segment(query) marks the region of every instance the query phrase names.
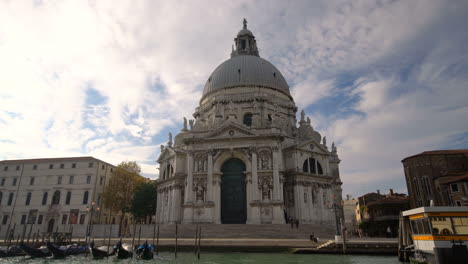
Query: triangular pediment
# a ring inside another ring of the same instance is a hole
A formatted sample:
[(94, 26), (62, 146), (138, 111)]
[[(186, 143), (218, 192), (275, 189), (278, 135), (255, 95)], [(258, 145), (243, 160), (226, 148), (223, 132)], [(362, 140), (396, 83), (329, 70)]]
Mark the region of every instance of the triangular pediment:
[(167, 159), (171, 157), (175, 156), (176, 152), (170, 147), (165, 147), (163, 151), (161, 153), (157, 160), (158, 163)]
[(206, 138), (229, 138), (248, 137), (257, 135), (250, 129), (244, 126), (234, 122), (227, 122), (218, 128), (207, 135)]
[(329, 151), (321, 144), (320, 144), (313, 140), (309, 140), (298, 144), (298, 149), (300, 149), (306, 151), (311, 151), (325, 154), (329, 154)]

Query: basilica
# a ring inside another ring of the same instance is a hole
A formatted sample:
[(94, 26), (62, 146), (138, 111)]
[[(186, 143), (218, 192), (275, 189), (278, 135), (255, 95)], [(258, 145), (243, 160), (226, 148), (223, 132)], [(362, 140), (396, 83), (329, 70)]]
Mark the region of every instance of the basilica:
[(160, 174), (157, 184), (158, 194), (156, 219), (161, 224), (181, 223), (244, 224), (283, 224), (289, 219), (297, 219), (300, 223), (328, 224), (332, 226), (342, 217), (341, 203), (342, 193), (339, 166), (340, 161), (335, 144), (327, 145), (326, 138), (314, 129), (309, 118), (301, 110), (299, 123), (295, 117), (298, 111), (286, 80), (278, 69), (268, 61), (260, 57), (256, 39), (244, 20), (243, 27), (235, 38), (231, 58), (220, 64), (207, 79), (201, 99), (190, 120), (184, 119), (183, 128), (173, 139), (170, 133), (167, 145), (161, 145), (161, 153), (157, 160), (160, 165)]

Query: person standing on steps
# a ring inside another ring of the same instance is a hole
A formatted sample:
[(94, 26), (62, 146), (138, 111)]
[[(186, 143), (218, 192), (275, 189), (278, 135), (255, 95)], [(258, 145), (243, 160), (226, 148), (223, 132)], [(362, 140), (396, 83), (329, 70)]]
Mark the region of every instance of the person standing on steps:
[(289, 221), (291, 226), (291, 229), (295, 228), (294, 227), (294, 219), (290, 217)]
[(295, 221), (296, 229), (300, 228), (299, 227), (299, 221), (297, 218)]

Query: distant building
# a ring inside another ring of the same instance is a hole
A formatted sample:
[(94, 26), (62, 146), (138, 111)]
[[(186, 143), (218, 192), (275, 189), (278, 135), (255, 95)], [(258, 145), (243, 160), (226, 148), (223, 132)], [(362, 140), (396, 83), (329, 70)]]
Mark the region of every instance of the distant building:
[(402, 160), (410, 199), (410, 207), (414, 208), (422, 206), (429, 206), (432, 199), (434, 206), (468, 206), (468, 149), (461, 149), (459, 150), (446, 150), (426, 151), (416, 155), (408, 157)]
[(408, 197), (404, 194), (394, 193), (391, 188), (387, 195), (381, 195), (379, 190), (377, 193), (369, 193), (358, 198), (358, 201), (356, 205), (356, 216), (357, 224), (365, 235), (376, 237), (382, 237), (387, 236), (387, 229), (391, 230), (391, 236), (394, 237), (397, 235), (398, 224), (400, 212), (409, 209)]
[(344, 223), (346, 228), (348, 232), (348, 234), (357, 234), (357, 229), (356, 208), (357, 203), (358, 205), (358, 200), (355, 198), (350, 197), (350, 195), (347, 195), (346, 199), (343, 204), (344, 218)]
[(73, 226), (74, 234), (83, 233), (93, 214), (93, 223), (104, 223), (111, 220), (109, 215), (101, 209), (103, 199), (102, 194), (115, 168), (113, 165), (92, 157), (72, 157), (68, 158), (52, 158), (40, 159), (6, 160), (0, 161), (0, 235), (3, 239), (8, 231), (15, 229), (15, 237), (22, 233), (25, 225), (34, 225), (34, 233), (38, 230), (42, 233), (51, 232), (68, 232)]

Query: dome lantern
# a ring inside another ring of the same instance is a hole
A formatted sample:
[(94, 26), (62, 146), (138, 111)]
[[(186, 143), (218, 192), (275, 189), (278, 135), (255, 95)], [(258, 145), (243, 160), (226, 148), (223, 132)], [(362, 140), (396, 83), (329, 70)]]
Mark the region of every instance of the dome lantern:
[(244, 17), (243, 24), (243, 29), (238, 33), (236, 38), (234, 39), (235, 43), (235, 49), (232, 50), (231, 57), (232, 57), (240, 55), (251, 55), (259, 57), (259, 54), (258, 49), (256, 43), (255, 37), (250, 30), (247, 29), (247, 21)]

